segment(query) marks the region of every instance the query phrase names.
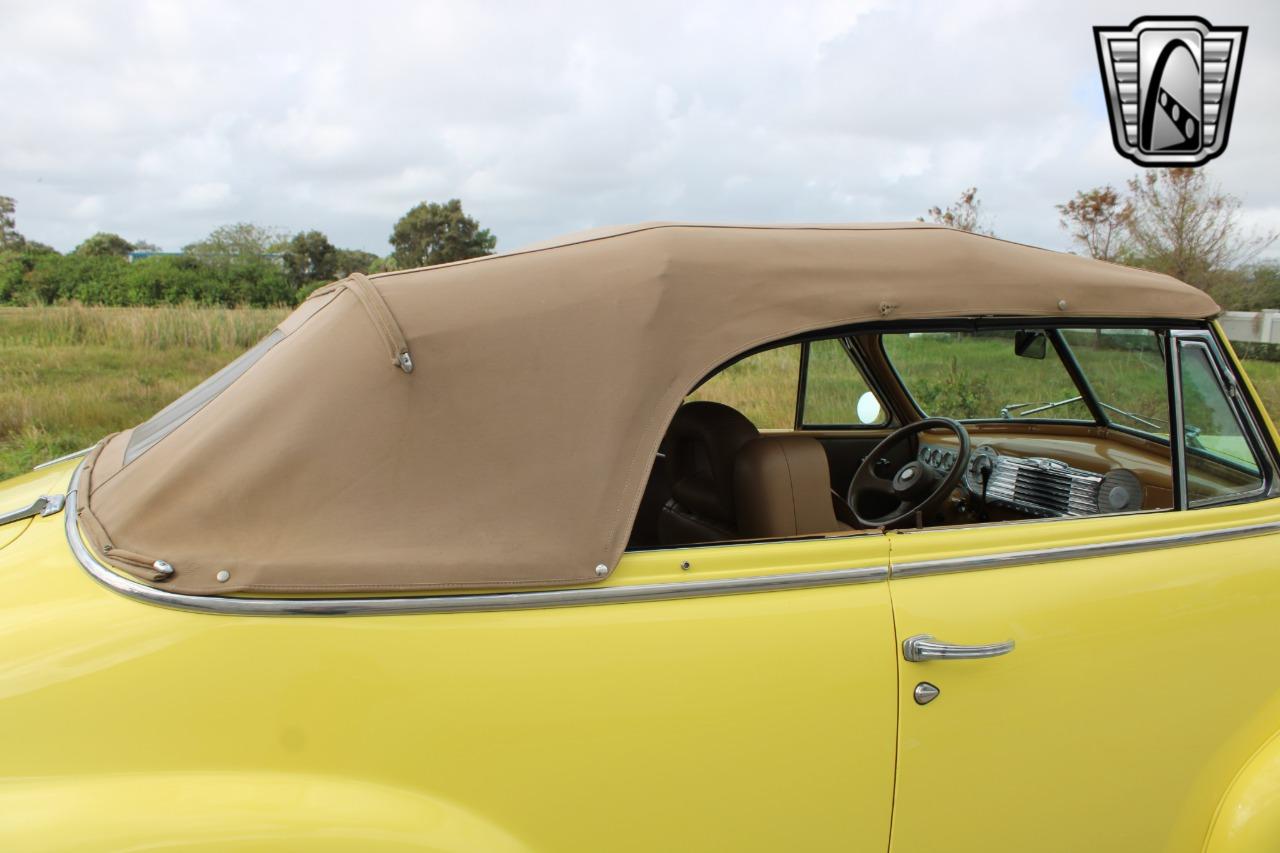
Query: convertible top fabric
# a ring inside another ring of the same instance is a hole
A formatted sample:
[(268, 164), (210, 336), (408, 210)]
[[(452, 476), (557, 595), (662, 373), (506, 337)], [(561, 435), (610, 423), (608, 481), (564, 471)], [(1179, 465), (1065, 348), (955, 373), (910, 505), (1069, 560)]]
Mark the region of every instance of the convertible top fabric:
[(336, 283), (317, 292), (281, 324), (273, 343), (200, 406), (178, 406), (126, 456), (133, 430), (107, 437), (89, 457), (82, 479), (81, 526), (89, 543), (107, 562), (144, 580), (184, 593), (334, 593), (556, 586), (598, 582), (620, 559), (660, 440), (681, 400), (709, 371), (750, 349), (798, 334), (871, 321), (969, 317), (1207, 319), (1220, 310), (1207, 295), (1169, 277), (929, 225), (913, 224), (835, 226), (723, 226), (651, 224), (588, 233), (502, 255)]

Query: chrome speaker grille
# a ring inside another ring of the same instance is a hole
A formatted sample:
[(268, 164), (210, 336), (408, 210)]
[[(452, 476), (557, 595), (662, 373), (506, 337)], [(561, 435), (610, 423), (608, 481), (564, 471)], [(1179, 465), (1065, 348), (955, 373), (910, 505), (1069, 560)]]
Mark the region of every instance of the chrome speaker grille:
[(986, 499), (1027, 513), (1044, 516), (1074, 516), (1098, 514), (1098, 497), (1102, 476), (1091, 472), (1073, 468), (1053, 459), (1033, 457), (1023, 459), (1000, 456), (987, 485)]

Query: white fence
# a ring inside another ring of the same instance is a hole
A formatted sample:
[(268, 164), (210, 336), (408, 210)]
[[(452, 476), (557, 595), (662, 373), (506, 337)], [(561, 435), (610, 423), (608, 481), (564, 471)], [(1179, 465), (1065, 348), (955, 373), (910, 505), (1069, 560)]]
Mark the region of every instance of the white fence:
[(1268, 309), (1258, 312), (1228, 311), (1219, 316), (1219, 321), (1228, 339), (1234, 341), (1269, 343), (1280, 343), (1280, 309)]

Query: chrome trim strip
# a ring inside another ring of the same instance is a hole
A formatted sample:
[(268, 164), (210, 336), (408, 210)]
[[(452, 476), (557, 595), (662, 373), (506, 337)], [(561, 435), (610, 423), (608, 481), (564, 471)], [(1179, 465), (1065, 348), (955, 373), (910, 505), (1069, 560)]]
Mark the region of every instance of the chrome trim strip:
[(58, 494), (41, 496), (25, 507), (5, 513), (0, 514), (0, 526), (13, 522), (37, 516), (47, 516), (55, 514), (64, 507), (64, 495)]
[(711, 580), (612, 587), (584, 588), (502, 593), (388, 598), (275, 599), (185, 595), (155, 588), (123, 576), (99, 563), (81, 539), (77, 518), (78, 467), (66, 497), (66, 539), (79, 562), (95, 580), (114, 591), (146, 603), (186, 611), (235, 615), (294, 616), (378, 615), (525, 610), (560, 607), (654, 601), (879, 582), (889, 579), (888, 566), (881, 566)]
[(93, 450), (93, 445), (80, 450), (69, 453), (51, 460), (46, 461), (36, 465), (32, 469), (33, 471), (42, 469), (76, 458), (86, 455)]
[(960, 558), (918, 561), (896, 564), (891, 567), (891, 578), (896, 579), (1028, 565), (1163, 549), (1280, 533), (1280, 521), (1235, 527), (1110, 542), (1001, 553)]
[(1167, 386), (1169, 390), (1171, 474), (1174, 509), (1178, 511), (1186, 511), (1188, 507), (1187, 491), (1188, 481), (1186, 470), (1186, 438), (1182, 391), (1181, 349), (1177, 330), (1170, 330), (1166, 336), (1166, 346), (1165, 361)]

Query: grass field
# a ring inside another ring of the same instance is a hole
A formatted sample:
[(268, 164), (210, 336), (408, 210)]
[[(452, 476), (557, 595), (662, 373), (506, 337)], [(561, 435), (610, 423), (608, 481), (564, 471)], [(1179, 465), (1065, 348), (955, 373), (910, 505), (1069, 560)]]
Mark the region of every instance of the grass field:
[(0, 309), (0, 480), (24, 472), (37, 463), (91, 445), (109, 433), (138, 424), (225, 364), (272, 329), (287, 312), (283, 309), (141, 308), (56, 307)]
[[(212, 373), (262, 337), (286, 315), (286, 309), (222, 309), (189, 307), (115, 308), (57, 307), (0, 309), (0, 480), (24, 472), (34, 464), (93, 444), (108, 433), (136, 425)], [(1008, 338), (974, 341), (979, 358), (958, 358), (943, 340), (916, 339), (902, 352), (890, 352), (926, 407), (962, 416), (996, 416), (1000, 406), (1012, 402), (1051, 400), (1075, 393), (1061, 381), (1059, 364), (1011, 357)], [(799, 357), (798, 346), (764, 353), (739, 363), (707, 383), (695, 396), (733, 404), (761, 427), (789, 427), (793, 421)], [(856, 400), (866, 388), (852, 381), (844, 354), (834, 342), (813, 346), (805, 418), (807, 423), (856, 423)], [(1155, 416), (1162, 400), (1160, 382), (1138, 354), (1127, 360), (1100, 357), (1091, 365), (1087, 348), (1081, 346), (1080, 357), (1102, 394), (1130, 411)], [(1251, 361), (1245, 366), (1271, 411), (1280, 412), (1280, 363)], [(1046, 414), (1078, 416), (1070, 406)]]

